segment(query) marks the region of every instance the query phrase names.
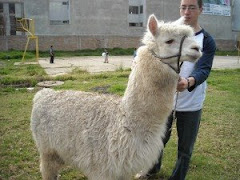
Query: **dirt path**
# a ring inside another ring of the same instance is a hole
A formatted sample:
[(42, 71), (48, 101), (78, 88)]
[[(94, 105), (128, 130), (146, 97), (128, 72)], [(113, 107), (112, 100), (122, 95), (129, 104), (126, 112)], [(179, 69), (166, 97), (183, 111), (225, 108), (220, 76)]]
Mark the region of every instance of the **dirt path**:
[[(39, 59), (39, 63), (45, 70), (47, 74), (51, 76), (55, 76), (65, 74), (70, 72), (75, 68), (79, 68), (87, 71), (91, 73), (96, 73), (110, 71), (114, 71), (120, 68), (126, 69), (131, 67), (132, 62), (133, 58), (132, 56), (109, 56), (109, 63), (103, 63), (103, 57), (99, 56), (83, 56), (81, 57), (73, 57), (55, 58), (54, 63), (55, 64), (50, 64), (49, 62), (49, 58), (43, 58)], [(237, 56), (215, 56), (213, 64), (213, 69), (238, 68), (240, 68), (240, 61)]]

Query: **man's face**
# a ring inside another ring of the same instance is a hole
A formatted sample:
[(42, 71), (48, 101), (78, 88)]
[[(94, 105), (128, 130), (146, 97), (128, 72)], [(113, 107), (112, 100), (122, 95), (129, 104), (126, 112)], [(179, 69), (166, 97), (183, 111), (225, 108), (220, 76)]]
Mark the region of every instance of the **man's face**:
[(199, 8), (197, 0), (181, 0), (180, 9), (180, 16), (184, 16), (185, 18), (185, 24), (192, 26), (195, 26), (196, 25), (198, 21), (198, 17), (201, 13), (202, 12), (202, 8)]

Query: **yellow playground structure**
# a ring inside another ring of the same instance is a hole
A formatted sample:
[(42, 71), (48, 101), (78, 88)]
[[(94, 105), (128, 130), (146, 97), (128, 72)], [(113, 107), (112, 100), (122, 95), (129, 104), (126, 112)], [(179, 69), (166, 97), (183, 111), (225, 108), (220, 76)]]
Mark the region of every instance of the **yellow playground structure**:
[(25, 18), (16, 18), (17, 24), (17, 29), (16, 29), (17, 31), (26, 32), (27, 34), (27, 42), (25, 46), (25, 48), (22, 59), (22, 63), (25, 59), (24, 60), (25, 56), (29, 43), (30, 40), (35, 40), (36, 57), (37, 62), (38, 61), (39, 55), (38, 38), (39, 37), (35, 35), (35, 24), (33, 19)]

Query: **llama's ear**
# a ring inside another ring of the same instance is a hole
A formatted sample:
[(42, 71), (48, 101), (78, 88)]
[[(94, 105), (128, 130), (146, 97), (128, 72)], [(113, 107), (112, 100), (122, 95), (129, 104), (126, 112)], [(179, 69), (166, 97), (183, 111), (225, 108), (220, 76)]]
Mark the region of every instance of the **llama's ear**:
[(152, 16), (151, 14), (148, 20), (148, 28), (150, 32), (151, 32), (153, 36), (156, 36), (158, 31), (158, 21), (153, 13)]
[(177, 20), (172, 23), (178, 25), (183, 25), (185, 20), (185, 17), (183, 16), (181, 17)]

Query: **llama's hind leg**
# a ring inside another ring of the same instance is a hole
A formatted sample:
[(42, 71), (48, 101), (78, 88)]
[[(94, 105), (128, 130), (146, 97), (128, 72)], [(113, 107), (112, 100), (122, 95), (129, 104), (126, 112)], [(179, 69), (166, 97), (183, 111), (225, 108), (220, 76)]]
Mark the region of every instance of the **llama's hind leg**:
[(42, 153), (40, 156), (40, 168), (43, 180), (57, 180), (59, 168), (60, 169), (64, 163), (63, 162), (60, 158), (56, 153)]

